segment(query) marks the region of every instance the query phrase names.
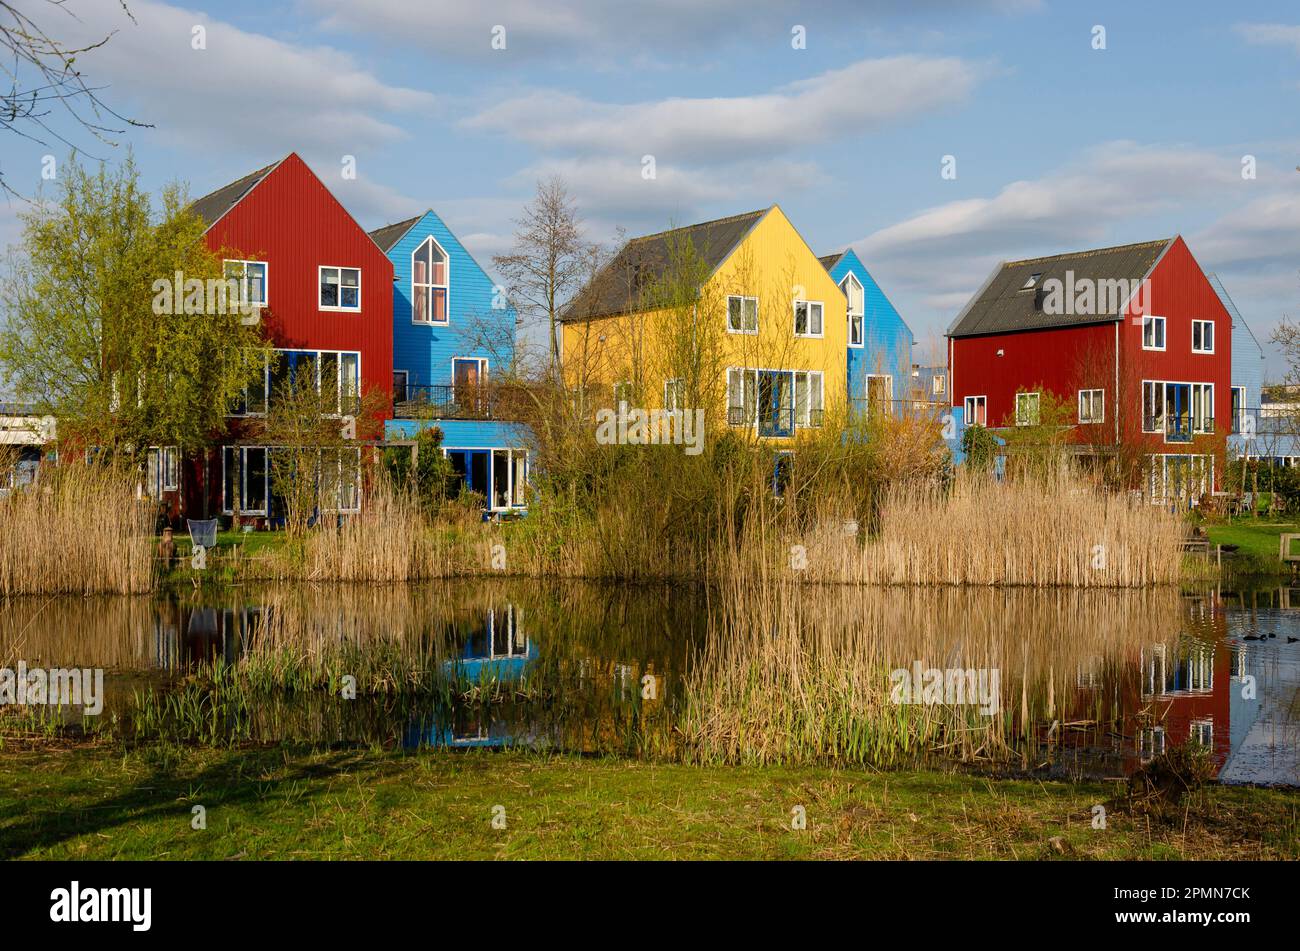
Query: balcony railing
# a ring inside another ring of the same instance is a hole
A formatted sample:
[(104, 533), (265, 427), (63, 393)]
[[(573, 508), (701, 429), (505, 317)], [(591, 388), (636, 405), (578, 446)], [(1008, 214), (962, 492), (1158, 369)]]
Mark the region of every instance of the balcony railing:
[[(819, 428), (824, 424), (824, 409), (808, 409), (806, 417), (801, 417), (789, 406), (774, 411), (770, 410), (758, 413), (758, 431), (761, 436), (788, 436), (796, 429)], [(729, 405), (727, 411), (727, 421), (729, 426), (738, 427), (752, 427), (755, 422), (755, 411), (753, 407)]]
[(499, 411), (501, 400), (499, 390), (485, 385), (467, 386), (458, 386), (443, 384), (409, 384), (403, 388), (399, 386), (394, 393), (394, 417), (400, 419), (476, 419), (480, 420), (501, 418)]
[(1214, 419), (1208, 417), (1196, 419), (1190, 414), (1168, 414), (1163, 417), (1145, 416), (1143, 423), (1144, 432), (1163, 433), (1166, 442), (1181, 443), (1190, 443), (1195, 436), (1215, 434)]
[(900, 419), (937, 419), (945, 413), (952, 412), (948, 402), (937, 402), (921, 400), (891, 400), (867, 398), (854, 398), (849, 401), (851, 414), (857, 416), (882, 415)]

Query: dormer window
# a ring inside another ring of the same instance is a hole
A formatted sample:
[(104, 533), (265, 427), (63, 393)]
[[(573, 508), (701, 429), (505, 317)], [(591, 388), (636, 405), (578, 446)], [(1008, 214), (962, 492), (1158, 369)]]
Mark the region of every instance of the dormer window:
[(445, 251), (432, 237), (427, 237), (412, 254), (412, 322), (422, 324), (448, 324), (448, 257)]

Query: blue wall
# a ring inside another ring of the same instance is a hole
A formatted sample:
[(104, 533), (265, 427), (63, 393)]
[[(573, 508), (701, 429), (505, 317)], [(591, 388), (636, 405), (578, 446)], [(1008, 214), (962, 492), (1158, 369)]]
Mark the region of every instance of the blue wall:
[(914, 341), (912, 331), (854, 252), (849, 249), (829, 272), (838, 285), (851, 271), (864, 287), (864, 347), (849, 347), (847, 355), (848, 395), (849, 400), (863, 400), (866, 393), (866, 374), (890, 374), (893, 378), (893, 400), (911, 399), (911, 351)]
[[(1211, 274), (1208, 279), (1232, 318), (1231, 355), (1231, 384), (1235, 387), (1245, 387), (1245, 406), (1249, 414), (1259, 422), (1257, 411), (1261, 404), (1264, 369), (1264, 357), (1262, 348), (1245, 322), (1217, 275)], [(1228, 445), (1237, 454), (1261, 452), (1262, 446), (1252, 446), (1238, 435), (1229, 434)]]
[[(516, 312), (509, 306), (494, 308), (494, 283), (433, 210), (427, 212), (387, 253), (394, 266), (393, 321), (394, 352), (392, 368), (409, 372), (409, 384), (449, 385), (452, 381), (451, 361), (455, 357), (483, 357), (489, 361), (487, 378), (511, 368), (514, 357)], [(433, 237), (449, 256), (448, 324), (434, 326), (412, 323), (412, 253), (429, 235)]]

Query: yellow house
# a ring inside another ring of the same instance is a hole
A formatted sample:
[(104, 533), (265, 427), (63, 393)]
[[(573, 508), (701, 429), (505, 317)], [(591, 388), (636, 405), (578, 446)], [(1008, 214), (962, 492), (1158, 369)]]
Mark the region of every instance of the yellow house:
[(570, 305), (562, 321), (562, 366), (567, 386), (591, 396), (592, 408), (628, 406), (649, 410), (703, 410), (706, 423), (777, 440), (789, 440), (842, 412), (846, 401), (847, 303), (844, 293), (778, 206), (629, 240)]

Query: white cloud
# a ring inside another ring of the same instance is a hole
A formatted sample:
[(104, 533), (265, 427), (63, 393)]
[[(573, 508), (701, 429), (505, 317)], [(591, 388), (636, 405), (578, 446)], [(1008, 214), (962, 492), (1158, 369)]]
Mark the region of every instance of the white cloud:
[(866, 133), (890, 122), (902, 120), (965, 101), (989, 67), (950, 57), (900, 56), (862, 61), (756, 95), (735, 97), (681, 98), (630, 104), (605, 103), (551, 90), (540, 90), (500, 103), (463, 122), (468, 128), (497, 132), (542, 149), (623, 154), (653, 154), (661, 161), (709, 161), (769, 155)]
[(1242, 23), (1235, 26), (1234, 30), (1249, 43), (1257, 45), (1275, 45), (1290, 46), (1300, 54), (1300, 26), (1276, 24)]
[[(337, 155), (362, 153), (373, 142), (389, 142), (406, 137), (401, 116), (437, 108), (436, 98), (426, 92), (387, 84), (360, 66), (346, 53), (324, 46), (304, 47), (243, 30), (201, 12), (147, 0), (131, 0), (135, 24), (124, 18), (118, 4), (98, 1), (76, 7), (82, 38), (100, 38), (112, 29), (118, 31), (107, 44), (83, 57), (88, 75), (111, 86), (102, 95), (113, 104), (132, 101), (118, 110), (157, 126), (156, 136), (187, 148), (218, 148), (224, 157), (233, 152), (264, 157), (301, 149)], [(200, 25), (206, 30), (206, 49), (192, 49), (193, 30)]]

